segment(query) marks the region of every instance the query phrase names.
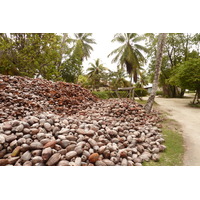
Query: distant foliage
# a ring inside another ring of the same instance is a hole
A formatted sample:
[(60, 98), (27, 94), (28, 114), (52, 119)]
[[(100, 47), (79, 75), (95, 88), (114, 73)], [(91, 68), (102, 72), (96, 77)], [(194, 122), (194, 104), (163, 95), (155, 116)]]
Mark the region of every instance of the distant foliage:
[(93, 91), (92, 94), (101, 99), (109, 99), (110, 97), (110, 96), (107, 91)]
[(163, 91), (158, 91), (157, 90), (156, 95), (163, 96)]
[(90, 63), (90, 67), (87, 70), (88, 73), (87, 74), (88, 78), (90, 79), (91, 85), (92, 90), (97, 89), (102, 86), (107, 84), (105, 79), (106, 74), (106, 70), (109, 70), (105, 67), (104, 67), (100, 60), (101, 59), (97, 59), (93, 62), (95, 63)]
[(125, 79), (128, 77), (126, 76), (125, 71), (123, 68), (119, 68), (118, 66), (118, 70), (115, 72), (110, 71), (110, 72), (108, 76), (109, 86), (110, 84), (111, 89), (116, 90), (117, 88), (130, 87), (131, 87), (131, 83)]
[(148, 95), (148, 91), (146, 89), (142, 88), (136, 88), (134, 89), (136, 98), (137, 96), (140, 97), (147, 96)]
[[(94, 95), (101, 99), (117, 98), (118, 98), (118, 97), (115, 91), (96, 91), (92, 92)], [(148, 93), (146, 92), (148, 91), (142, 88), (136, 88), (135, 91), (135, 97), (142, 97), (147, 95)], [(128, 98), (129, 96), (128, 97), (128, 92), (126, 91), (118, 91), (118, 93), (121, 99), (122, 98)]]

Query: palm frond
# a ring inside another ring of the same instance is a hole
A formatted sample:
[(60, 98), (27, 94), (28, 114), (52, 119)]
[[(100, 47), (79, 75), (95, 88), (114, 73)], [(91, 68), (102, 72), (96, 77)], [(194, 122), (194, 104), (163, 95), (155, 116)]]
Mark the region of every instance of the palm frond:
[(96, 44), (95, 40), (91, 38), (84, 38), (84, 40), (83, 41), (89, 44)]
[(115, 34), (114, 35), (114, 36), (112, 40), (110, 41), (113, 42), (114, 42), (116, 37), (117, 37), (119, 33)]
[(109, 57), (113, 55), (114, 54), (122, 52), (125, 46), (124, 44), (123, 46), (121, 46), (111, 52), (108, 56)]
[(99, 62), (100, 62), (99, 58), (97, 59), (96, 59), (95, 63), (96, 67), (99, 67)]
[(148, 53), (148, 48), (147, 48), (143, 46), (138, 44), (134, 44), (134, 48), (139, 49), (137, 50), (142, 50), (143, 52)]
[(110, 53), (108, 56), (109, 57), (113, 55), (115, 55), (111, 63), (119, 61), (120, 65), (125, 68), (126, 68), (127, 73), (133, 78), (136, 83), (138, 78), (138, 73), (141, 68), (140, 65), (144, 63), (145, 62), (145, 58), (141, 52), (145, 52), (146, 53), (148, 51), (147, 48), (141, 45), (136, 43), (141, 41), (145, 38), (142, 36), (140, 36), (136, 33), (119, 33), (114, 35), (114, 39), (111, 41), (114, 42), (116, 41), (120, 43), (125, 43), (123, 46), (119, 47)]
[(135, 39), (138, 34), (136, 33), (125, 33), (127, 34), (127, 38), (130, 40), (132, 40), (134, 37)]
[(125, 42), (125, 37), (120, 33), (116, 34), (115, 33), (114, 40), (113, 38), (112, 42), (118, 41), (116, 42), (123, 43)]
[(137, 59), (143, 62), (145, 61), (145, 58), (141, 52), (137, 49), (134, 50), (137, 57), (139, 58)]
[(126, 44), (122, 45), (124, 46), (121, 46), (110, 53), (108, 56), (109, 57), (114, 54), (115, 54), (117, 55), (113, 58), (112, 63), (115, 63), (119, 61), (120, 60), (120, 56), (121, 58), (124, 52), (125, 47), (126, 49)]
[(97, 67), (96, 66), (95, 64), (90, 62), (89, 65), (91, 65), (91, 69), (92, 67), (93, 69)]
[(132, 37), (131, 42), (136, 43), (144, 40), (145, 39), (144, 36), (138, 36), (133, 38)]
[[(85, 57), (85, 59), (88, 59), (91, 53), (91, 51), (93, 51), (92, 45), (91, 47), (90, 44), (96, 44), (95, 40), (91, 38), (88, 38), (92, 36), (92, 33), (76, 33), (74, 34), (76, 39), (72, 40), (75, 45), (74, 46), (77, 46), (78, 42), (80, 44), (81, 42), (82, 56), (82, 61)], [(74, 47), (75, 50), (76, 47)]]

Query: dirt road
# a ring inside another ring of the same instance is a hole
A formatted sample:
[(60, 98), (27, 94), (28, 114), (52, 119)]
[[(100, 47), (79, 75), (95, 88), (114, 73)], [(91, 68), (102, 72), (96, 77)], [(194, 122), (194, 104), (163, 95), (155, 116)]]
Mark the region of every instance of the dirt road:
[(185, 146), (184, 164), (186, 166), (200, 166), (200, 109), (188, 107), (188, 103), (192, 100), (192, 96), (191, 98), (185, 98), (181, 99), (173, 98), (156, 98), (156, 102), (160, 105), (162, 110), (166, 111), (170, 114), (172, 119), (174, 119), (179, 122), (182, 128)]

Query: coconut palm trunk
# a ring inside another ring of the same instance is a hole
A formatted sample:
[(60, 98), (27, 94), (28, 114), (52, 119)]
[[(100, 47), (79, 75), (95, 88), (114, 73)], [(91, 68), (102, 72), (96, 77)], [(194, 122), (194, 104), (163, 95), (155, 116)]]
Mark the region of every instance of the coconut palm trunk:
[(144, 107), (148, 114), (149, 113), (150, 113), (152, 108), (156, 93), (158, 86), (158, 84), (160, 72), (162, 61), (162, 59), (163, 51), (166, 39), (166, 35), (168, 34), (165, 33), (160, 33), (159, 35), (157, 47), (157, 54), (156, 59), (155, 74), (153, 84), (152, 91), (150, 96), (145, 106), (146, 107)]
[(200, 103), (200, 99), (199, 101), (200, 97), (200, 88), (198, 89), (197, 89), (193, 100), (193, 104), (197, 103), (198, 105)]

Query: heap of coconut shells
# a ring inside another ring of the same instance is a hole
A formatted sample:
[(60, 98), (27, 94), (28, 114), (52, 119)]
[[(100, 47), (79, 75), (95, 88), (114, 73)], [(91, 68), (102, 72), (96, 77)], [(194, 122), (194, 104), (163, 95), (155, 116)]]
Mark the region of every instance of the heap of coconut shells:
[(54, 82), (43, 79), (36, 79), (25, 77), (0, 75), (0, 123), (1, 123), (7, 120), (20, 119), (24, 118), (28, 115), (35, 115), (35, 114), (48, 111), (56, 114), (69, 115), (74, 114), (79, 111), (85, 109), (93, 103), (97, 101), (97, 98), (92, 95), (89, 90), (83, 88), (78, 85), (70, 83), (60, 82)]
[(150, 114), (146, 113), (142, 105), (135, 103), (128, 99), (112, 99), (110, 100), (100, 100), (85, 109), (81, 110), (75, 114), (62, 116), (51, 112), (43, 112), (39, 114), (26, 116), (24, 118), (6, 121), (0, 124), (0, 165), (9, 166), (99, 166), (141, 166), (143, 161), (159, 160), (159, 152), (164, 151), (166, 147), (162, 144), (165, 140), (162, 138), (158, 113), (154, 112)]

